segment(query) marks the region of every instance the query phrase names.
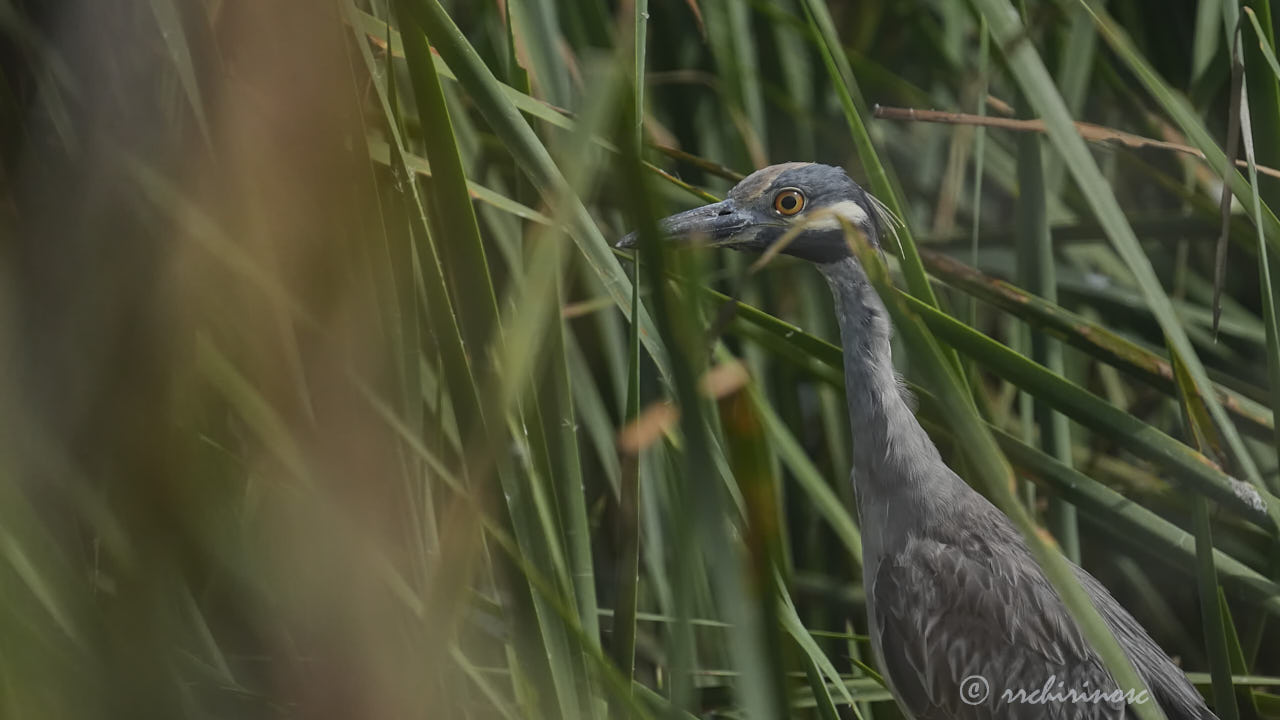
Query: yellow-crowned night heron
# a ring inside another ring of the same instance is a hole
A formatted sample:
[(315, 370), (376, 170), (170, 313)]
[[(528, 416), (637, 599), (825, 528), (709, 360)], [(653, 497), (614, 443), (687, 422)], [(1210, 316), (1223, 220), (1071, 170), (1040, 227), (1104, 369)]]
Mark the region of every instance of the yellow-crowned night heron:
[[(889, 688), (907, 714), (916, 720), (998, 718), (1124, 718), (1133, 711), (1090, 646), (1009, 519), (950, 470), (910, 409), (891, 363), (891, 325), (885, 307), (848, 248), (838, 215), (853, 223), (875, 244), (887, 229), (888, 212), (838, 167), (792, 162), (756, 171), (733, 188), (726, 200), (667, 217), (659, 226), (669, 241), (699, 239), (733, 249), (763, 251), (798, 224), (800, 228), (783, 252), (815, 263), (833, 292), (843, 348), (847, 401), (853, 436), (853, 478), (863, 538), (866, 603), (871, 643)], [(1184, 675), (1126, 610), (1090, 574), (1076, 567), (1076, 575), (1170, 720), (1215, 718)], [(618, 244), (626, 248), (637, 242), (632, 234)]]

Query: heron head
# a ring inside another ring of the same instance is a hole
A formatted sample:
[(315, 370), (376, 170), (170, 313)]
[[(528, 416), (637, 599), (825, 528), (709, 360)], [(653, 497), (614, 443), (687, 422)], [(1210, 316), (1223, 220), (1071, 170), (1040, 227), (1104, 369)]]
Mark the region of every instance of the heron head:
[[(667, 240), (760, 252), (787, 238), (781, 252), (817, 263), (829, 263), (851, 255), (842, 218), (864, 233), (870, 242), (878, 245), (881, 222), (892, 217), (883, 206), (857, 184), (839, 167), (810, 163), (785, 163), (764, 168), (749, 175), (731, 189), (725, 200), (678, 213), (660, 221), (659, 228)], [(630, 233), (617, 244), (621, 248), (633, 247), (637, 241), (636, 233)]]

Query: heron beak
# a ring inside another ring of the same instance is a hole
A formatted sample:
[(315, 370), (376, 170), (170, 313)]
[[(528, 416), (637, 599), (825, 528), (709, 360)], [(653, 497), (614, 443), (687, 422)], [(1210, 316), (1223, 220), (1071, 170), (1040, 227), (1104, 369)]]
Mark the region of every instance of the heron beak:
[[(659, 222), (659, 230), (665, 240), (686, 243), (702, 243), (714, 246), (732, 245), (751, 222), (750, 216), (736, 208), (732, 199), (695, 208), (667, 217)], [(635, 247), (638, 241), (638, 233), (632, 232), (623, 237), (616, 246), (623, 249)]]

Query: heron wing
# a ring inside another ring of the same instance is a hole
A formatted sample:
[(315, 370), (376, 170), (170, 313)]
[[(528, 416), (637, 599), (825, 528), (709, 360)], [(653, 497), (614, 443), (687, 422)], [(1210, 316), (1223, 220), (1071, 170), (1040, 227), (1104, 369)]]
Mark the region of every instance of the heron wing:
[(982, 718), (1122, 718), (1125, 714), (1124, 702), (1055, 700), (1044, 696), (1068, 691), (1110, 693), (1115, 687), (1107, 671), (1086, 643), (1059, 598), (1026, 551), (1011, 552), (1007, 543), (993, 543), (977, 532), (948, 540), (912, 538), (900, 552), (885, 556), (877, 569), (874, 586), (874, 622), (883, 669), (900, 701), (917, 720), (964, 720)]
[(1104, 620), (1121, 643), (1169, 720), (1217, 720), (1185, 674), (1146, 632), (1140, 624), (1113, 598), (1103, 585), (1081, 568), (1075, 567), (1076, 574), (1082, 585), (1092, 598)]

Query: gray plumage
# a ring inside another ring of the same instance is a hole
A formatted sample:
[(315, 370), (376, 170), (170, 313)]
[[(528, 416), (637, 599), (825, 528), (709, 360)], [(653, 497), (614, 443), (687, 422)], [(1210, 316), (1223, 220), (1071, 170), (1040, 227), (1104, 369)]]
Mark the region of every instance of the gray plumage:
[[(762, 251), (792, 232), (783, 252), (814, 262), (831, 288), (842, 342), (848, 406), (853, 436), (853, 485), (857, 497), (864, 552), (864, 578), (871, 645), (892, 692), (907, 715), (918, 720), (997, 718), (1125, 718), (1134, 714), (1123, 700), (1098, 699), (1119, 690), (1009, 520), (947, 467), (912, 412), (893, 368), (890, 345), (892, 330), (887, 311), (848, 247), (839, 217), (851, 222), (876, 244), (893, 231), (891, 215), (838, 167), (790, 162), (757, 171), (734, 187), (726, 200), (672, 216), (660, 223), (670, 241), (701, 241), (734, 249)], [(1170, 720), (1205, 720), (1215, 717), (1178, 667), (1094, 578), (1077, 566), (1076, 575)], [(637, 239), (631, 234), (618, 245), (630, 247)]]

